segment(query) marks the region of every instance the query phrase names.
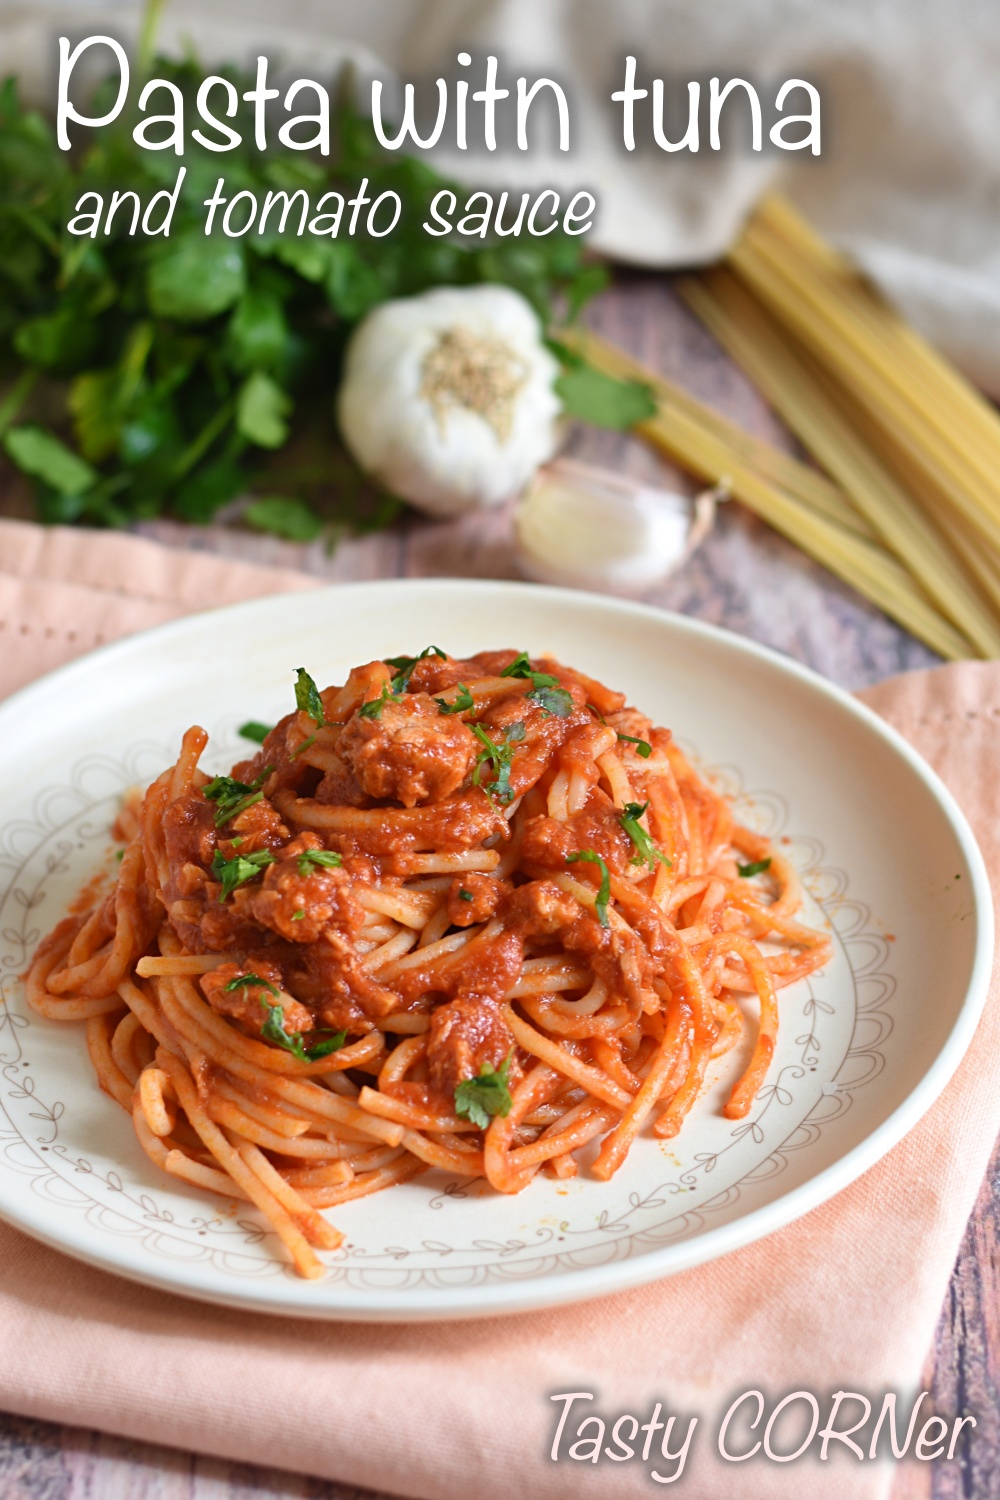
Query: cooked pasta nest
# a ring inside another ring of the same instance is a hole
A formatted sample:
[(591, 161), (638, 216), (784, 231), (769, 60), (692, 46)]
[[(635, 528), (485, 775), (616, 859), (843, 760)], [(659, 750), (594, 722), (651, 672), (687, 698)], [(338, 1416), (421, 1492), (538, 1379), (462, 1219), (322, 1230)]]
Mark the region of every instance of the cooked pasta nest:
[(745, 1116), (769, 1069), (778, 1032), (778, 992), (828, 960), (829, 938), (796, 920), (802, 897), (794, 868), (768, 841), (736, 823), (730, 802), (699, 776), (671, 738), (617, 692), (558, 662), (506, 649), (456, 659), (431, 646), (417, 656), (367, 663), (321, 693), (305, 670), (296, 672), (295, 709), (274, 726), (244, 726), (260, 748), (222, 777), (200, 769), (207, 733), (189, 728), (176, 763), (123, 805), (115, 831), (123, 846), (115, 878), (42, 940), (27, 976), (29, 1003), (46, 1018), (83, 1022), (99, 1085), (131, 1115), (138, 1140), (155, 1165), (186, 1184), (257, 1205), (304, 1277), (324, 1274), (317, 1250), (335, 1250), (344, 1239), (322, 1212), (436, 1168), (514, 1194), (542, 1175), (612, 1177), (640, 1132), (671, 1139), (704, 1089), (709, 1065), (755, 1027), (749, 1060), (723, 1108), (731, 1120)]

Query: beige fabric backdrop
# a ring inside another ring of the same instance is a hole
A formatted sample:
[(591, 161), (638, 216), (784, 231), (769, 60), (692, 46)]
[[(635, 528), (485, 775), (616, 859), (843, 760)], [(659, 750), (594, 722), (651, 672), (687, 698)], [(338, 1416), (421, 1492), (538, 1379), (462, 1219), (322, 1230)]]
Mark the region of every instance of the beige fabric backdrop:
[[(566, 157), (537, 150), (482, 159), (453, 151), (446, 164), (472, 182), (593, 188), (600, 200), (595, 245), (624, 259), (662, 267), (718, 256), (765, 184), (777, 180), (815, 219), (855, 254), (915, 321), (981, 384), (1000, 395), (1000, 8), (994, 0), (566, 0), (282, 0), (172, 0), (163, 30), (167, 40), (192, 35), (207, 58), (246, 53), (259, 43), (275, 58), (282, 52), (295, 70), (315, 74), (349, 55), (366, 78), (372, 70), (410, 78), (453, 65), (459, 47), (497, 50), (512, 73), (555, 76), (570, 88), (574, 146)], [(664, 154), (653, 145), (630, 155), (621, 147), (620, 107), (609, 103), (630, 50), (648, 75), (670, 79), (675, 94), (689, 78), (741, 76), (755, 81), (770, 104), (783, 79), (804, 76), (821, 88), (824, 113), (824, 154), (737, 151)], [(125, 33), (138, 11), (133, 3), (78, 4), (0, 0), (0, 51), (5, 69), (23, 70), (50, 100), (53, 45), (43, 17), (80, 31), (97, 18)]]

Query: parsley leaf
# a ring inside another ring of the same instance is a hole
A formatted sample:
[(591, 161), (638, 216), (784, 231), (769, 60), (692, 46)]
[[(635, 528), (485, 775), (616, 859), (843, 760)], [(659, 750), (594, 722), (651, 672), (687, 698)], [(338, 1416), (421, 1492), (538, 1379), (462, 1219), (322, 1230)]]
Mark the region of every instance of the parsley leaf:
[(330, 868), (342, 866), (342, 857), (339, 853), (318, 849), (309, 849), (300, 853), (297, 857), (297, 866), (299, 875), (303, 877), (311, 873), (310, 865)]
[(262, 448), (275, 449), (283, 446), (290, 434), (286, 418), (292, 409), (293, 403), (282, 387), (275, 379), (260, 370), (254, 370), (239, 389), (236, 410), (236, 427), (241, 436)]
[(464, 888), (460, 888), (458, 892), (458, 897), (464, 901), (471, 902), (474, 900), (474, 896), (472, 892)]
[(220, 882), (222, 888), (219, 900), (224, 901), (238, 887), (260, 875), (266, 866), (274, 863), (275, 855), (269, 850), (258, 851), (245, 856), (239, 854), (227, 859), (220, 850), (216, 850), (212, 858), (211, 871), (215, 879)]
[(507, 1117), (512, 1103), (509, 1085), (509, 1078), (512, 1053), (508, 1053), (500, 1068), (495, 1070), (489, 1062), (485, 1063), (479, 1074), (458, 1084), (454, 1094), (455, 1113), (460, 1117), (467, 1119), (482, 1130), (487, 1129), (493, 1116)]
[(447, 654), (438, 647), (431, 645), (426, 648), (416, 657), (401, 656), (384, 660), (385, 664), (397, 669), (392, 682), (392, 691), (394, 695), (400, 695), (406, 690), (413, 672), (418, 662), (432, 655), (443, 660), (447, 660)]
[(220, 827), (263, 798), (261, 788), (273, 770), (274, 766), (266, 766), (253, 783), (247, 784), (227, 776), (218, 776), (210, 780), (202, 789), (204, 797), (217, 803), (215, 818), (216, 827)]
[(232, 307), (246, 289), (246, 267), (244, 249), (239, 243), (227, 242), (214, 236), (207, 238), (192, 227), (169, 241), (162, 254), (153, 259), (147, 281), (147, 295), (150, 309), (156, 317), (186, 323), (205, 322)]
[(564, 718), (568, 717), (573, 713), (574, 707), (572, 696), (567, 690), (561, 687), (540, 686), (532, 689), (526, 696), (540, 705), (544, 712), (555, 717)]
[(451, 703), (441, 697), (435, 699), (441, 714), (456, 714), (472, 709), (474, 705), (474, 699), (468, 687), (462, 683), (458, 683), (459, 693)]
[(33, 424), (10, 428), (3, 442), (8, 455), (22, 471), (40, 480), (65, 496), (75, 496), (83, 493), (96, 483), (98, 476), (93, 468), (69, 449), (59, 438), (38, 426)]
[(510, 781), (514, 745), (525, 738), (525, 726), (523, 721), (517, 721), (506, 730), (499, 744), (493, 741), (482, 726), (474, 723), (469, 726), (484, 747), (479, 753), (472, 777), (473, 784), (480, 786), (483, 771), (489, 766), (495, 779), (485, 790), (491, 801), (495, 797), (507, 805), (513, 800), (514, 794)]
[(361, 705), (357, 711), (359, 717), (371, 720), (376, 720), (380, 718), (383, 708), (392, 695), (388, 684), (384, 682), (380, 697), (368, 701)]
[(562, 401), (565, 415), (610, 429), (625, 430), (656, 415), (657, 404), (651, 389), (646, 383), (616, 378), (594, 368), (583, 357), (556, 340), (548, 340), (549, 345), (564, 364), (564, 371), (553, 384)]
[(298, 668), (296, 674), (295, 696), (298, 709), (308, 715), (316, 725), (318, 729), (323, 727), (326, 722), (321, 696), (314, 680), (304, 668)]
[(255, 500), (244, 509), (241, 519), (256, 530), (271, 533), (293, 542), (309, 542), (314, 540), (323, 530), (323, 521), (309, 505), (297, 498), (278, 496), (266, 496)]
[[(280, 1002), (272, 1005), (261, 995), (261, 1003), (269, 1014), (261, 1029), (261, 1037), (291, 1053), (303, 1062), (317, 1061), (343, 1046), (347, 1035), (346, 1029), (338, 1032), (318, 1032), (327, 1039), (305, 1048), (302, 1033), (285, 1031), (284, 1012)], [(272, 983), (253, 973), (236, 976), (224, 986), (224, 992), (232, 992), (252, 986), (261, 988), (278, 998), (280, 990)]]
[(261, 1002), (269, 1014), (261, 1029), (261, 1038), (289, 1052), (304, 1062), (316, 1061), (341, 1048), (346, 1040), (346, 1029), (335, 1033), (316, 1033), (327, 1038), (306, 1049), (301, 1032), (289, 1032), (285, 1029), (283, 1007), (279, 1004), (271, 1005), (262, 997)]
[(248, 973), (236, 977), (227, 983), (224, 987), (223, 993), (234, 992), (247, 987), (254, 986), (264, 988), (276, 997), (280, 993), (279, 989), (271, 982), (254, 973)]
[(241, 737), (258, 744), (262, 744), (267, 735), (273, 727), (258, 721), (251, 720), (240, 726), (238, 733)]
[(584, 850), (567, 856), (567, 862), (585, 861), (596, 864), (601, 870), (601, 881), (595, 904), (595, 909), (600, 925), (607, 929), (610, 925), (607, 908), (610, 897), (610, 875), (605, 861), (593, 850)]
[(638, 852), (631, 860), (632, 865), (647, 864), (650, 871), (654, 871), (657, 860), (671, 868), (671, 861), (655, 847), (649, 834), (642, 826), (639, 820), (646, 812), (649, 806), (648, 800), (645, 804), (626, 803), (619, 820), (622, 827), (629, 836)]
[(559, 680), (554, 675), (533, 671), (527, 652), (520, 652), (508, 666), (501, 671), (500, 676), (529, 680), (533, 686), (526, 696), (539, 704), (547, 714), (562, 718), (568, 717), (573, 711), (573, 702), (571, 694), (559, 685)]
[(749, 878), (769, 870), (772, 861), (770, 857), (764, 859), (746, 864), (737, 863), (737, 868), (739, 876), (743, 878)]
[(652, 755), (652, 747), (648, 741), (619, 732), (617, 735), (618, 740), (633, 744), (636, 748), (636, 753), (646, 760)]
[(508, 666), (501, 671), (500, 676), (526, 680), (530, 680), (534, 689), (558, 687), (558, 678), (552, 675), (535, 671), (531, 668), (529, 658), (526, 652), (520, 652)]
[(544, 685), (556, 685), (557, 679), (546, 674), (535, 674), (530, 665), (530, 660), (527, 652), (521, 651), (515, 657), (499, 674), (503, 677), (507, 677), (523, 679), (532, 679), (536, 676), (543, 679)]
[(324, 1040), (316, 1043), (305, 1049), (305, 1060), (310, 1061), (317, 1061), (340, 1049), (346, 1041), (347, 1033), (346, 1028), (340, 1031), (331, 1033)]

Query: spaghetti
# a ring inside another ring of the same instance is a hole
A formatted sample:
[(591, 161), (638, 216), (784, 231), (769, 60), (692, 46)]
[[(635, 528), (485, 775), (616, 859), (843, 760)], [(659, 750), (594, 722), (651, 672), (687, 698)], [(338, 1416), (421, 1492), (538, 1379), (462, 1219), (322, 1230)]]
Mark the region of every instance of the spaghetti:
[(723, 1110), (733, 1120), (747, 1113), (774, 1056), (780, 990), (828, 960), (828, 938), (796, 920), (801, 897), (793, 867), (763, 839), (735, 823), (729, 803), (701, 780), (671, 738), (615, 692), (563, 665), (504, 650), (456, 660), (431, 646), (418, 657), (368, 663), (322, 694), (300, 669), (294, 710), (266, 734), (257, 754), (216, 778), (198, 768), (207, 734), (189, 728), (176, 763), (122, 809), (119, 830), (125, 845), (114, 887), (43, 940), (26, 978), (30, 1004), (45, 1017), (83, 1022), (99, 1085), (131, 1115), (140, 1145), (159, 1168), (189, 1185), (251, 1202), (265, 1215), (303, 1277), (324, 1274), (318, 1254), (343, 1242), (321, 1212), (437, 1168), (517, 1193), (541, 1170), (560, 1179), (577, 1175), (584, 1146), (596, 1178), (610, 1179), (641, 1130), (672, 1138), (702, 1090), (709, 1064), (744, 1035), (744, 998), (756, 997), (759, 1020), (750, 1057)]

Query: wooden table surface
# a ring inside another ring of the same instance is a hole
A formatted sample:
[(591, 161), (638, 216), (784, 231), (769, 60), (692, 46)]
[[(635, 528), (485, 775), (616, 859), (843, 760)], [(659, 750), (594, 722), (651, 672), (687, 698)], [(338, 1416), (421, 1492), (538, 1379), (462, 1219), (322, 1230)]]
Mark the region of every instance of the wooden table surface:
[[(739, 506), (723, 506), (715, 530), (680, 575), (648, 596), (651, 602), (728, 627), (786, 653), (848, 689), (858, 689), (897, 672), (936, 664), (933, 654)], [(903, 1464), (896, 1471), (892, 1500), (1000, 1499), (1000, 1154), (996, 1151), (962, 1244), (923, 1380), (942, 1413), (974, 1412), (979, 1427), (963, 1430), (960, 1465)], [(252, 1496), (284, 1496), (318, 1500), (387, 1500), (356, 1488), (149, 1446), (95, 1433), (0, 1414), (0, 1497), (4, 1500), (248, 1500)], [(517, 577), (509, 540), (509, 515), (503, 511), (443, 524), (410, 519), (388, 532), (343, 543), (331, 557), (318, 542), (305, 548), (224, 526), (199, 529), (168, 522), (146, 523), (141, 531), (171, 544), (305, 569), (333, 581), (399, 576)], [(794, 443), (746, 380), (680, 305), (664, 277), (629, 275), (622, 278), (591, 308), (593, 326), (754, 432), (794, 451)], [(690, 491), (690, 484), (630, 437), (574, 428), (568, 441), (572, 455)], [(0, 498), (0, 512), (25, 514), (23, 493), (11, 487)]]

